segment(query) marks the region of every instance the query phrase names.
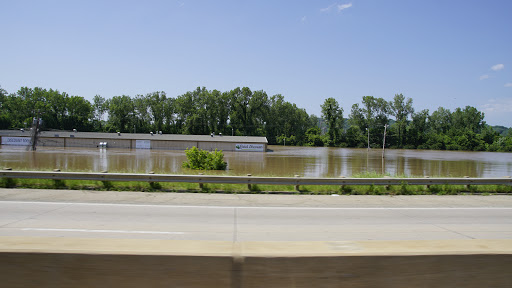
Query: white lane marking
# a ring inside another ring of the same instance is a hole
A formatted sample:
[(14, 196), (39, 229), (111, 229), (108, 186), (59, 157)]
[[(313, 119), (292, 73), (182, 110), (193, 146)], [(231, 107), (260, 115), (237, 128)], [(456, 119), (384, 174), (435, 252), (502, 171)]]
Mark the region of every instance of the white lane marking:
[(216, 206), (184, 205), (172, 205), (150, 204), (130, 204), (108, 203), (93, 203), (71, 202), (46, 202), (24, 201), (0, 201), (0, 205), (5, 203), (24, 204), (35, 204), (58, 205), (89, 206), (100, 206), (123, 207), (149, 207), (154, 208), (158, 207), (167, 208), (196, 208), (219, 209), (271, 209), (294, 210), (512, 210), (512, 207), (306, 207), (266, 206)]
[[(177, 232), (155, 231), (148, 231), (126, 230), (108, 230), (86, 229), (70, 229), (48, 228), (20, 228), (20, 230), (25, 231), (34, 231), (57, 232), (74, 232), (97, 233), (113, 233), (136, 234), (156, 234), (175, 235), (179, 235), (186, 234), (183, 232)], [(6, 228), (9, 229), (14, 229), (12, 228)]]

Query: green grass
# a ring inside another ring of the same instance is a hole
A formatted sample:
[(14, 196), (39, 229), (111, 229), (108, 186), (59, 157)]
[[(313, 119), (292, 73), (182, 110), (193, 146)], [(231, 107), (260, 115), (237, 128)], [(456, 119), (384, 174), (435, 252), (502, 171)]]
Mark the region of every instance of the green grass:
[[(119, 182), (103, 181), (69, 180), (25, 179), (17, 179), (1, 178), (0, 187), (9, 188), (54, 189), (89, 190), (130, 191), (155, 192), (183, 192), (196, 193), (261, 194), (276, 193), (322, 195), (340, 194), (345, 195), (448, 195), (471, 194), (490, 195), (498, 193), (505, 193), (512, 194), (512, 186), (500, 185), (475, 185), (468, 187), (461, 185), (432, 185), (428, 188), (423, 185), (409, 185), (404, 182), (400, 185), (385, 186), (375, 185), (304, 185), (299, 187), (300, 191), (296, 191), (294, 185), (270, 185), (252, 184), (250, 190), (246, 184), (203, 184), (202, 188), (196, 183), (141, 182)], [(352, 176), (358, 178), (381, 178), (389, 175), (382, 175), (372, 172)]]

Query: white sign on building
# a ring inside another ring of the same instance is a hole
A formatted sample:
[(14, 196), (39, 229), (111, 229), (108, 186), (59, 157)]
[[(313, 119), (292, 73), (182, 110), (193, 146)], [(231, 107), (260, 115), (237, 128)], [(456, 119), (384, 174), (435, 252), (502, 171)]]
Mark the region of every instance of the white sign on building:
[(30, 137), (2, 137), (1, 145), (10, 145), (27, 146), (31, 145), (31, 141)]
[(256, 152), (264, 152), (264, 149), (265, 145), (263, 144), (235, 144), (235, 151), (239, 151)]
[(151, 149), (151, 140), (136, 140), (136, 149)]

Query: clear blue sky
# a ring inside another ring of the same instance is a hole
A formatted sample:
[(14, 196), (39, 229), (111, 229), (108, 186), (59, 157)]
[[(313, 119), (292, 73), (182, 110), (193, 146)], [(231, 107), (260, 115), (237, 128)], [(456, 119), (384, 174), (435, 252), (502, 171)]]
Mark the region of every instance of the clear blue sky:
[(431, 112), (442, 106), (452, 110), (457, 107), (473, 106), (485, 113), (487, 124), (512, 127), (512, 0), (467, 1), (461, 0), (439, 1), (391, 0), (305, 1), (192, 1), (185, 0), (148, 1), (52, 1), (0, 0), (0, 86), (10, 92), (16, 92), (21, 86), (51, 88), (91, 100), (97, 94), (107, 98), (118, 95), (132, 96), (164, 90), (168, 96), (176, 97), (199, 86), (225, 91), (244, 86), (270, 94), (283, 94), (285, 99), (318, 116), (324, 99), (334, 97), (345, 110), (344, 117), (349, 116), (351, 104), (360, 103), (362, 96), (370, 95), (391, 100), (397, 92), (413, 99), (416, 111), (429, 108)]

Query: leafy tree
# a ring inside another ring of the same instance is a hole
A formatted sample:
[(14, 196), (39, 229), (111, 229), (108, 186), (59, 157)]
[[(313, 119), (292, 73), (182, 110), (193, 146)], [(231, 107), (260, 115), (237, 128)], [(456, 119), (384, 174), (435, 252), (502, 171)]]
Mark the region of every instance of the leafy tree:
[(401, 148), (403, 147), (405, 140), (405, 134), (407, 123), (408, 116), (414, 113), (414, 109), (412, 105), (413, 99), (409, 98), (405, 102), (405, 97), (401, 94), (396, 94), (393, 100), (389, 104), (390, 110), (395, 118), (395, 123), (392, 127), (397, 130), (398, 137), (398, 147)]
[(328, 136), (329, 134), (328, 143), (329, 146), (334, 146), (341, 142), (341, 134), (343, 126), (343, 108), (340, 107), (337, 101), (333, 98), (327, 98), (321, 106), (322, 110), (322, 115), (326, 122), (328, 127)]
[(429, 109), (425, 109), (416, 113), (412, 113), (412, 120), (407, 127), (408, 134), (407, 135), (407, 146), (410, 148), (416, 148), (423, 144), (426, 140), (429, 127), (428, 119), (429, 117)]
[(212, 112), (216, 117), (216, 128), (214, 131), (228, 135), (230, 135), (232, 131), (228, 125), (230, 110), (230, 101), (229, 92), (221, 92), (217, 90), (213, 90), (212, 95), (216, 105), (216, 109)]
[(230, 99), (231, 107), (230, 122), (231, 126), (237, 131), (237, 134), (248, 136), (249, 134), (249, 122), (250, 112), (249, 101), (252, 96), (252, 92), (249, 88), (245, 87), (241, 88), (238, 87), (230, 91)]
[(8, 103), (7, 105), (8, 97), (8, 92), (0, 86), (0, 129), (5, 129), (9, 128), (11, 124), (11, 120), (9, 116), (8, 109)]
[(103, 117), (107, 112), (109, 107), (107, 102), (104, 98), (99, 95), (95, 95), (93, 99), (93, 105), (92, 103), (93, 113), (93, 122), (94, 130), (99, 131), (103, 131), (104, 122), (105, 122)]
[(452, 121), (450, 129), (453, 130), (454, 134), (461, 134), (457, 132), (465, 129), (469, 129), (475, 133), (480, 133), (485, 126), (485, 122), (483, 121), (484, 117), (484, 113), (479, 111), (475, 108), (467, 105), (464, 109), (458, 108), (452, 113), (451, 118)]
[(77, 129), (81, 131), (88, 131), (91, 129), (90, 120), (93, 116), (93, 109), (91, 103), (82, 97), (80, 96), (72, 96), (68, 98), (68, 108), (67, 106), (68, 116), (64, 125), (64, 129), (69, 130), (73, 129)]
[(140, 95), (136, 95), (132, 100), (133, 105), (134, 109), (133, 120), (133, 130), (132, 127), (128, 127), (132, 133), (134, 130), (139, 133), (147, 133), (152, 132), (152, 116), (151, 114), (148, 96)]
[(166, 113), (165, 105), (168, 105), (167, 97), (165, 92), (154, 92), (146, 95), (145, 97), (148, 108), (149, 117), (151, 125), (151, 130), (156, 132), (165, 130), (164, 128), (164, 124), (166, 120)]
[(367, 143), (367, 139), (363, 131), (361, 131), (360, 127), (355, 125), (353, 125), (348, 128), (345, 136), (345, 140), (348, 147), (356, 147), (361, 148), (366, 147)]
[(268, 117), (269, 107), (270, 103), (267, 94), (263, 91), (256, 91), (253, 93), (247, 86), (242, 88), (236, 88), (230, 92), (231, 107), (230, 122), (231, 126), (241, 134), (246, 136), (261, 135), (264, 130), (265, 123)]
[(324, 140), (321, 134), (321, 132), (320, 128), (316, 127), (311, 127), (313, 128), (309, 128), (306, 132), (306, 146), (315, 146), (320, 147), (324, 146)]
[(452, 125), (451, 113), (449, 109), (446, 109), (442, 107), (440, 107), (430, 115), (428, 121), (429, 119), (429, 127), (433, 133), (440, 134), (446, 134), (450, 129)]
[(135, 108), (132, 100), (129, 96), (124, 95), (120, 96), (115, 96), (108, 100), (107, 104), (109, 108), (109, 117), (108, 121), (109, 127), (110, 132), (117, 132), (115, 131), (124, 132), (128, 132), (132, 131), (132, 126), (134, 122), (134, 112)]
[(385, 125), (389, 124), (389, 103), (382, 98), (376, 98), (372, 96), (362, 96), (362, 107), (361, 109), (357, 103), (352, 106), (351, 114), (349, 120), (352, 125), (358, 126), (361, 133), (366, 133), (368, 128), (370, 135), (370, 143), (381, 143)]
[(59, 94), (59, 91), (51, 89), (45, 92), (45, 97), (47, 101), (46, 113), (43, 117), (46, 123), (46, 126), (56, 129), (67, 129), (63, 126), (67, 125), (68, 109), (70, 106), (69, 95), (64, 92)]

